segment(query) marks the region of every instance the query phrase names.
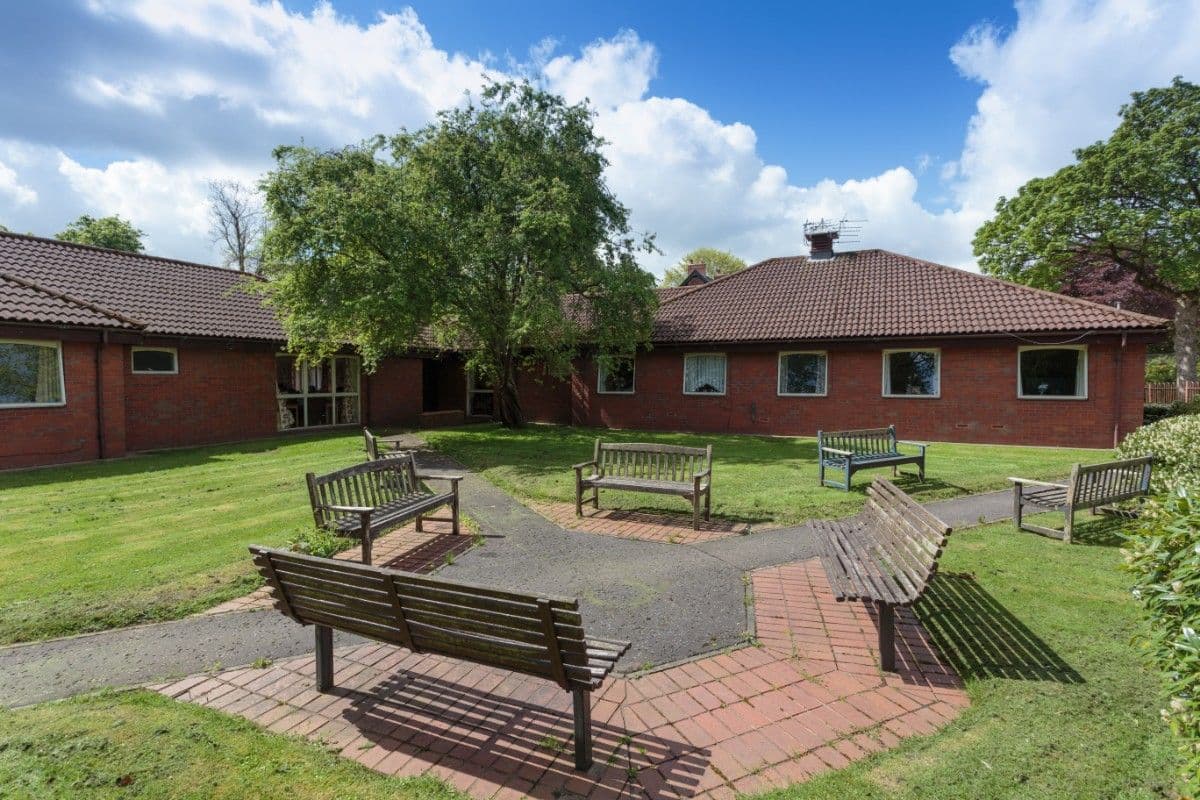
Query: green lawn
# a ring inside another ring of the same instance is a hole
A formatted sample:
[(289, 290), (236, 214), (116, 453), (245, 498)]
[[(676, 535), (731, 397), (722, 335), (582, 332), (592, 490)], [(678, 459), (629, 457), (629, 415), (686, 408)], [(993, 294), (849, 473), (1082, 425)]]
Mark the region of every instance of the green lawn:
[(291, 437), (138, 456), (121, 460), (0, 474), (0, 643), (29, 640), (181, 616), (247, 592), (257, 584), (245, 547), (250, 543), (280, 544), (313, 524), (303, 478), (306, 471), (328, 471), (362, 460), (361, 435), (340, 434), (314, 437)]
[[(817, 485), (816, 439), (807, 438), (611, 431), (539, 425), (511, 432), (495, 426), (473, 426), (422, 432), (432, 446), (451, 455), (511, 494), (528, 500), (573, 502), (574, 478), (570, 465), (592, 458), (594, 439), (655, 442), (696, 446), (714, 444), (713, 515), (772, 525), (787, 525), (813, 518), (855, 514), (863, 502), (863, 491), (874, 476), (892, 474), (886, 469), (856, 473), (853, 492), (847, 493)], [(916, 482), (914, 466), (901, 468), (915, 477), (902, 476), (896, 483), (922, 501), (1009, 487), (1007, 475), (1049, 480), (1066, 476), (1072, 463), (1101, 461), (1111, 457), (1110, 451), (935, 443), (928, 449), (925, 483)], [(682, 513), (689, 509), (684, 499), (638, 493), (603, 492), (602, 507), (664, 510)]]
[(148, 800), (239, 800), (288, 797), (292, 800), (353, 800), (357, 799), (460, 800), (464, 797), (433, 778), (399, 779), (382, 776), (303, 740), (268, 733), (241, 719), (140, 691), (93, 695), (16, 711), (0, 711), (0, 795), (7, 799), (144, 798)]

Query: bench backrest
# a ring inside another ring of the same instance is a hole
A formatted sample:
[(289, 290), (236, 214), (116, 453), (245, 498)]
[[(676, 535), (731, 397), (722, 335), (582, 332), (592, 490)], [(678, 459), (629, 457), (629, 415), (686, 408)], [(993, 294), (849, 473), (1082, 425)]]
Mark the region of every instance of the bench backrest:
[(604, 672), (589, 666), (588, 647), (576, 599), (510, 591), (344, 561), (317, 557), (252, 545), (253, 560), (270, 587), (276, 608), (300, 623), (326, 626), (421, 652), (429, 652), (546, 678), (567, 689), (575, 687), (595, 688)]
[(1137, 458), (1089, 465), (1074, 465), (1068, 485), (1068, 503), (1075, 508), (1103, 505), (1142, 496), (1148, 493), (1154, 455)]
[(836, 431), (818, 431), (818, 448), (828, 447), (851, 452), (859, 456), (893, 454), (897, 453), (896, 436), (894, 425), (885, 428)]
[(606, 443), (597, 438), (595, 443), (594, 458), (598, 466), (598, 472), (601, 476), (685, 482), (691, 482), (696, 474), (710, 469), (712, 462), (712, 445), (701, 448), (651, 443)]
[(306, 474), (306, 479), (316, 524), (320, 527), (328, 526), (343, 517), (355, 517), (352, 513), (331, 511), (321, 507), (329, 505), (376, 507), (422, 492), (417, 476), (414, 458), (412, 452), (393, 457), (360, 463), (325, 475)]
[(895, 580), (891, 590), (899, 593), (907, 604), (916, 601), (924, 592), (936, 570), (939, 557), (952, 529), (885, 478), (876, 478), (867, 489), (868, 499), (861, 518), (867, 524), (863, 531), (874, 543), (875, 562), (884, 565)]

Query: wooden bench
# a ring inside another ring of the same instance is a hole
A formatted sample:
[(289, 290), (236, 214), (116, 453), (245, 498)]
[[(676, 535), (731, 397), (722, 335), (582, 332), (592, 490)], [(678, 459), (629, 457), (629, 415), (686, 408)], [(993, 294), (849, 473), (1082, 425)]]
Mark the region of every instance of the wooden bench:
[[(419, 532), (428, 512), (441, 507), (449, 507), (453, 534), (459, 534), (459, 486), (462, 476), (450, 473), (418, 472), (412, 452), (362, 463), (320, 476), (310, 472), (306, 478), (313, 515), (317, 526), (341, 535), (360, 539), (362, 548), (362, 562), (370, 565), (372, 540), (381, 532), (414, 519)], [(446, 480), (450, 486), (449, 491), (440, 493), (431, 492), (423, 486), (423, 480)]]
[[(596, 439), (593, 460), (574, 465), (576, 515), (582, 516), (583, 492), (591, 488), (593, 508), (599, 509), (599, 489), (612, 489), (676, 495), (692, 501), (693, 528), (698, 530), (703, 497), (703, 516), (706, 521), (710, 518), (711, 496), (712, 445), (700, 448), (644, 443), (606, 443)], [(584, 470), (590, 467), (592, 471), (585, 475)]]
[[(818, 431), (818, 446), (819, 478), (821, 485), (850, 491), (852, 474), (862, 469), (892, 466), (894, 476), (898, 465), (917, 464), (919, 478), (924, 481), (926, 443), (897, 440), (894, 425), (886, 428), (836, 431)], [(919, 453), (907, 454), (899, 451), (898, 444), (910, 445), (919, 448)], [(842, 482), (826, 479), (826, 470), (835, 470), (843, 476)]]
[(363, 432), (365, 447), (368, 460), (372, 461), (387, 458), (391, 458), (404, 457), (409, 451), (399, 449), (389, 443), (385, 443), (381, 446), (381, 440), (364, 427)]
[(883, 671), (895, 671), (894, 609), (898, 606), (909, 606), (923, 595), (936, 570), (939, 556), (952, 529), (887, 480), (877, 477), (868, 488), (866, 505), (860, 514), (851, 519), (836, 521), (817, 520), (812, 522), (820, 550), (820, 558), (835, 597), (839, 601), (863, 599), (873, 601), (878, 613), (880, 661)]
[[(1014, 477), (1008, 478), (1013, 484), (1013, 519), (1018, 529), (1037, 533), (1070, 542), (1072, 538), (1075, 511), (1083, 509), (1113, 513), (1112, 504), (1148, 494), (1154, 455), (1131, 459), (1087, 465), (1074, 464), (1067, 484), (1061, 484)], [(1051, 528), (1022, 521), (1026, 504), (1040, 511), (1056, 511), (1064, 514), (1065, 522), (1063, 529)]]
[(250, 547), (256, 565), (270, 587), (276, 608), (297, 622), (315, 626), (316, 688), (325, 693), (333, 687), (332, 629), (336, 629), (405, 648), (417, 653), (433, 653), (550, 680), (573, 694), (575, 765), (582, 771), (592, 766), (590, 693), (599, 688), (631, 644), (586, 636), (577, 600), (534, 593), (517, 592), (255, 546)]

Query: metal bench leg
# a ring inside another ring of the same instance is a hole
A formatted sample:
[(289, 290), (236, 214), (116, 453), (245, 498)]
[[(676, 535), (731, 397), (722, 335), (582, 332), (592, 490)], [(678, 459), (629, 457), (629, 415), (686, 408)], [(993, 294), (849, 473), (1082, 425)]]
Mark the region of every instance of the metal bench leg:
[(327, 692), (333, 687), (333, 660), (332, 629), (326, 626), (314, 625), (315, 635), (315, 667), (316, 687), (319, 692)]
[(593, 765), (590, 695), (590, 691), (575, 686), (572, 690), (574, 714), (575, 766), (577, 770), (584, 771), (588, 770)]
[(882, 670), (886, 672), (895, 672), (894, 606), (876, 600), (876, 608), (878, 613), (880, 662)]

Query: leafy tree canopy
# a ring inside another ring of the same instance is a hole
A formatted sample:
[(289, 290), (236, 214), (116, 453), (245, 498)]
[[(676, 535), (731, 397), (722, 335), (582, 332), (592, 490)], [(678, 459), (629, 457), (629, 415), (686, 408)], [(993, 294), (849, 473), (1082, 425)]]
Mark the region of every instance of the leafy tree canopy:
[(58, 240), (138, 253), (144, 250), (142, 239), (146, 234), (118, 215), (95, 218), (84, 213), (55, 236)]
[(544, 365), (552, 375), (565, 375), (584, 342), (594, 345), (604, 359), (629, 354), (649, 339), (654, 309), (653, 277), (636, 266), (636, 253), (653, 249), (652, 240), (631, 235), (627, 212), (603, 182), (605, 162), (587, 105), (573, 105), (527, 84), (501, 83), (487, 86), (479, 102), (441, 113), (430, 126), (326, 153), (304, 147), (281, 147), (275, 151), (276, 165), (263, 184), (270, 225), (264, 241), (264, 292), (280, 312), (293, 350), (309, 358), (321, 357), (348, 341), (359, 347), (369, 368), (428, 334), (441, 345), (466, 348), (468, 367), (496, 386), (499, 418), (507, 425), (522, 424), (516, 377), (521, 366)]
[(1028, 181), (1013, 198), (1000, 198), (995, 217), (978, 230), (973, 244), (982, 268), (990, 274), (1058, 291), (1070, 270), (1082, 261), (1104, 260), (1127, 271), (1142, 287), (1168, 295), (1175, 304), (1175, 351), (1181, 380), (1196, 378), (1195, 346), (1200, 319), (1200, 87), (1177, 77), (1170, 86), (1133, 93), (1131, 102), (1120, 108), (1120, 123), (1109, 139), (1075, 151), (1076, 161), (1051, 176)]
[(707, 274), (711, 277), (717, 277), (742, 270), (747, 266), (746, 262), (739, 257), (730, 252), (710, 247), (700, 247), (683, 256), (678, 263), (665, 271), (661, 281), (661, 286), (678, 286), (688, 275), (687, 265), (698, 263), (704, 263), (707, 267)]

